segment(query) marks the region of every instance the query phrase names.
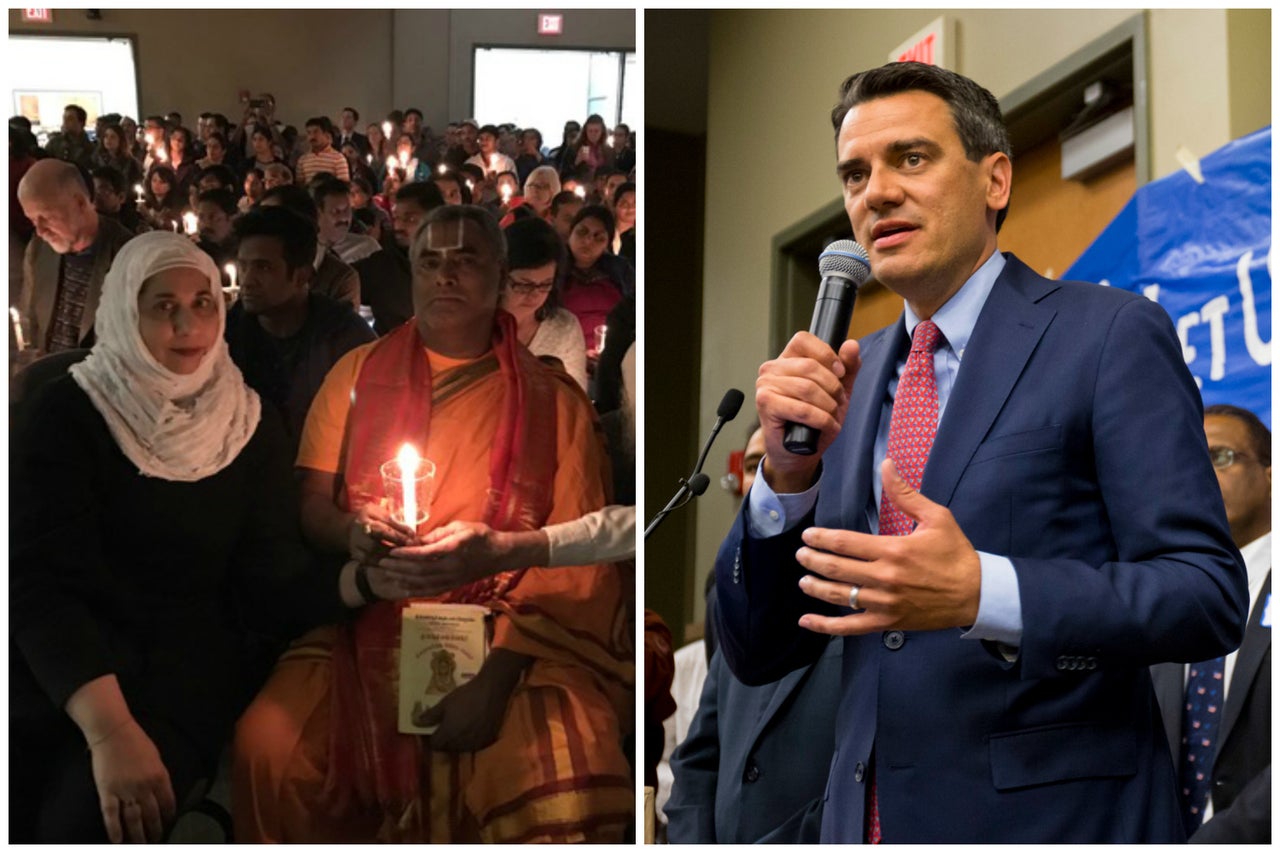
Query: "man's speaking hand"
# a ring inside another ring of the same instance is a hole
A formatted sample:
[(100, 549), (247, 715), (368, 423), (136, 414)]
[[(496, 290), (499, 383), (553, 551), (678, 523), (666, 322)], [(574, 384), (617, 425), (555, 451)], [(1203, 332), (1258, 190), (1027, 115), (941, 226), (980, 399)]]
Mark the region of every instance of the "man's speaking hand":
[(880, 536), (833, 529), (810, 528), (801, 535), (806, 545), (797, 552), (798, 562), (813, 574), (800, 579), (801, 590), (813, 598), (848, 607), (852, 584), (860, 587), (857, 599), (859, 610), (837, 618), (806, 613), (799, 625), (815, 632), (839, 635), (855, 635), (891, 629), (924, 630), (971, 626), (977, 618), (981, 577), (980, 558), (947, 508), (929, 500), (901, 479), (892, 460), (887, 458), (881, 468), (884, 494), (918, 525), (907, 536)]
[[(766, 443), (766, 455), (762, 470), (767, 482), (778, 493), (791, 493), (803, 491), (811, 486), (822, 454), (839, 433), (846, 413), (850, 391), (861, 363), (857, 341), (848, 340), (841, 346), (838, 357), (826, 343), (808, 332), (800, 331), (790, 340), (779, 357), (761, 365), (756, 384), (756, 404)], [(782, 445), (787, 422), (799, 423), (817, 429), (820, 433), (816, 454), (809, 456), (791, 455)]]

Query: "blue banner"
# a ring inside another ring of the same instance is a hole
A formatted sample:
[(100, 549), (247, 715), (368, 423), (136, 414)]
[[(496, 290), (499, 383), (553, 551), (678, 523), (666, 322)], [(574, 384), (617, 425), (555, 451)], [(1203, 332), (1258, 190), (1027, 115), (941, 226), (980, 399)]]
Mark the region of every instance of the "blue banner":
[(1185, 169), (1139, 188), (1127, 206), (1062, 277), (1101, 283), (1141, 293), (1164, 307), (1174, 319), (1185, 359), (1201, 390), (1205, 404), (1228, 403), (1254, 411), (1269, 426), (1271, 422), (1271, 286), (1270, 263), (1271, 229), (1271, 133), (1269, 127), (1229, 144), (1199, 161), (1203, 182), (1199, 182)]

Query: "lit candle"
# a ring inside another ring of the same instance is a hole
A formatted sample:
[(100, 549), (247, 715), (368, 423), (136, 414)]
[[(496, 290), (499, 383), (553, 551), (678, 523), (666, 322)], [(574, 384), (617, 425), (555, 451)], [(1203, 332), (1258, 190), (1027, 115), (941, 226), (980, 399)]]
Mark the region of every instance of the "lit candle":
[(583, 186), (579, 185), (573, 191), (575, 195), (579, 198), (585, 199), (586, 195), (586, 191)]
[(189, 211), (183, 214), (183, 224), (187, 235), (195, 235), (198, 230), (198, 216), (194, 213)]
[(386, 161), (386, 166), (388, 171), (389, 171), (397, 167), (397, 159), (393, 156), (389, 156)]
[(497, 172), (498, 159), (497, 153), (490, 155), (489, 160), (490, 172)]
[(144, 201), (144, 188), (142, 184), (136, 184), (134, 188), (137, 195), (137, 202), (141, 205)]
[(372, 154), (368, 154), (366, 159), (368, 164), (371, 165), (373, 159)]
[(474, 184), (472, 180), (468, 179), (466, 182), (469, 191), (474, 191)]
[(397, 456), (397, 462), (401, 475), (403, 494), (403, 515), (404, 523), (412, 528), (416, 526), (418, 513), (416, 489), (415, 485), (417, 470), (420, 464), (420, 458), (415, 448), (407, 443), (402, 446)]
[(167, 162), (167, 151), (162, 147), (156, 150), (156, 159), (161, 162)]
[(512, 191), (510, 186), (504, 184), (501, 191), (502, 198), (504, 203), (509, 202), (512, 195)]
[(447, 165), (443, 163), (439, 165), (438, 170), (439, 174), (444, 175), (447, 171)]
[(19, 310), (15, 307), (11, 307), (10, 312), (11, 320), (18, 350), (25, 350), (26, 344), (21, 327), (21, 318)]
[(407, 152), (401, 151), (398, 156), (401, 169), (406, 169), (408, 161), (408, 156)]
[(180, 232), (179, 223), (176, 219), (172, 221), (173, 230), (176, 234)]
[(387, 121), (382, 124), (382, 129), (384, 138), (389, 139), (392, 131), (392, 126), (391, 122)]
[(237, 281), (237, 267), (235, 263), (228, 263), (224, 266), (224, 270), (227, 274), (230, 282), (229, 290), (233, 293), (238, 292)]

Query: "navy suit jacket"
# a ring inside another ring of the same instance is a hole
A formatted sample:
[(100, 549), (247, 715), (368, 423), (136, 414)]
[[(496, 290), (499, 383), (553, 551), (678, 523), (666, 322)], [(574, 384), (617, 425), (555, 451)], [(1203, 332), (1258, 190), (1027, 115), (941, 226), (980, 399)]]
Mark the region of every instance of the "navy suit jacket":
[(673, 791), (665, 807), (669, 843), (818, 843), (820, 836), (823, 792), (826, 786), (828, 764), (834, 747), (835, 711), (839, 698), (842, 643), (832, 640), (815, 664), (792, 671), (778, 681), (762, 686), (746, 686), (731, 674), (720, 652), (713, 655), (698, 707), (688, 734), (672, 755)]
[[(961, 638), (962, 630), (887, 632), (845, 640), (843, 690), (823, 823), (823, 841), (860, 841), (864, 836), (865, 799), (874, 770), (884, 839), (890, 842), (1149, 842), (1182, 840), (1174, 773), (1147, 670), (1154, 661), (1208, 659), (1238, 646), (1248, 612), (1244, 564), (1229, 535), (1203, 432), (1202, 403), (1166, 311), (1142, 297), (1111, 288), (1043, 279), (1009, 254), (973, 330), (922, 479), (922, 494), (948, 507), (976, 550), (1010, 557), (1017, 576), (1024, 632), (1015, 660), (1009, 662), (988, 643)], [(804, 572), (794, 560), (801, 530), (811, 525), (869, 532), (874, 441), (890, 379), (908, 341), (900, 321), (867, 337), (843, 430), (823, 459), (818, 503), (810, 516), (776, 538), (752, 539), (740, 514), (717, 559), (718, 635), (729, 665), (745, 683), (765, 683), (819, 655), (828, 638), (797, 627), (803, 612), (848, 613), (804, 596), (796, 584)]]
[[(1212, 766), (1214, 816), (1191, 837), (1194, 842), (1231, 843), (1270, 843), (1271, 670), (1270, 659), (1271, 627), (1262, 623), (1272, 587), (1269, 573), (1252, 612), (1235, 663), (1218, 736), (1218, 748)], [(1170, 750), (1176, 765), (1182, 751), (1182, 716), (1185, 692), (1183, 664), (1164, 663), (1152, 667), (1152, 678), (1162, 713)]]

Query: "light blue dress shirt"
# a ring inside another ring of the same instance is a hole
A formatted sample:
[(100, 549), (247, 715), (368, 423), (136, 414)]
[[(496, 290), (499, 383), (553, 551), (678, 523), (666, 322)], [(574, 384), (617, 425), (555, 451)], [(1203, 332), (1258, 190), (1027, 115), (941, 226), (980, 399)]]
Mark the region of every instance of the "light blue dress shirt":
[[(997, 250), (931, 318), (945, 338), (933, 356), (939, 402), (939, 426), (942, 421), (971, 334), (992, 287), (1005, 265), (1004, 258)], [(964, 638), (996, 641), (1012, 648), (1020, 645), (1022, 622), (1016, 572), (1009, 558), (978, 551), (981, 564), (980, 599), (977, 619)], [(748, 497), (747, 516), (751, 534), (759, 538), (775, 536), (798, 523), (816, 503), (821, 480), (804, 492), (792, 494), (776, 494), (762, 476), (757, 476)], [(878, 516), (882, 492), (880, 466), (886, 456), (893, 400), (907, 360), (899, 359), (885, 399), (874, 445), (873, 504), (867, 508), (867, 520), (872, 533), (878, 532)], [(907, 335), (911, 336), (920, 319), (907, 304), (904, 319)]]

